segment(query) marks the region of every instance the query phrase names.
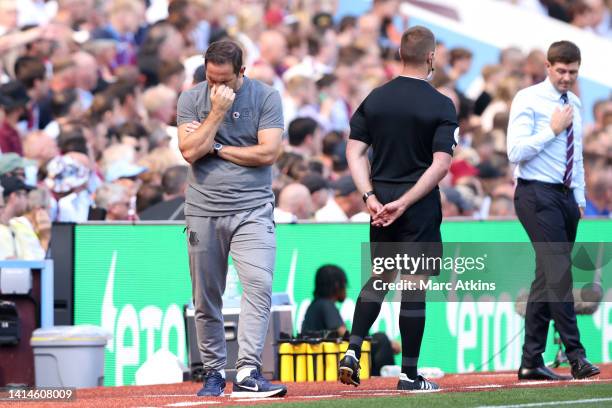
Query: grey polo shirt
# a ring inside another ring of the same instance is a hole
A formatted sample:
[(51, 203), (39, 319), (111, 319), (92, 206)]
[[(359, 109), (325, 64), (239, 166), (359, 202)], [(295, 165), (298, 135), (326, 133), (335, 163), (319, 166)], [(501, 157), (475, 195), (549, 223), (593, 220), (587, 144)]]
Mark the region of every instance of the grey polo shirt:
[[(224, 216), (238, 213), (274, 202), (274, 195), (271, 188), (272, 178), (272, 166), (249, 167), (238, 165), (213, 155), (207, 154), (192, 164), (188, 179), (189, 186), (186, 192), (185, 216)], [(275, 89), (260, 82), (244, 77), (243, 83), (237, 93), (232, 107), (227, 111), (223, 122), (220, 126), (214, 140), (227, 146), (249, 146), (258, 144), (258, 131), (270, 128), (283, 129), (283, 119), (281, 97)], [(205, 81), (182, 93), (179, 99), (177, 109), (177, 126), (193, 121), (204, 122), (211, 110), (211, 104), (208, 83)]]

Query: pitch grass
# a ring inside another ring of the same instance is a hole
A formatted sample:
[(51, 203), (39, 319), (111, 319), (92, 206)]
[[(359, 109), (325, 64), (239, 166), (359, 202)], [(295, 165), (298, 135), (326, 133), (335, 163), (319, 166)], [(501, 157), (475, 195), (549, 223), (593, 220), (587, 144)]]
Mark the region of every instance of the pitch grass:
[(573, 403), (569, 401), (602, 398), (612, 398), (612, 384), (595, 384), (571, 385), (552, 387), (527, 388), (523, 387), (508, 389), (473, 392), (461, 392), (410, 394), (402, 396), (384, 397), (348, 398), (341, 398), (333, 400), (317, 400), (310, 402), (302, 402), (282, 403), (282, 408), (316, 408), (320, 407), (331, 408), (373, 408), (377, 407), (390, 408), (407, 408), (446, 407), (457, 408), (486, 406), (542, 403), (556, 401), (568, 401), (563, 404), (546, 405), (546, 407), (558, 408), (571, 407), (612, 407), (612, 400), (586, 403)]

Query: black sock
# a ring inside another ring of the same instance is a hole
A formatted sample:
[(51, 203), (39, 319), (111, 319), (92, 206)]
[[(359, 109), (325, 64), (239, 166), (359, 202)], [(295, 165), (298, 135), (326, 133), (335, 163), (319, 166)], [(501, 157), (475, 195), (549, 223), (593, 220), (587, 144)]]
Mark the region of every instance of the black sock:
[(363, 340), (364, 339), (358, 336), (351, 336), (351, 339), (348, 348), (348, 350), (353, 350), (358, 361), (359, 360), (361, 355), (361, 345)]
[(374, 281), (380, 278), (370, 278), (363, 287), (356, 303), (353, 320), (349, 349), (354, 351), (358, 359), (360, 358), (361, 347), (361, 343), (366, 336), (377, 317), (380, 312), (381, 305), (388, 291), (374, 290)]
[(414, 292), (410, 294), (409, 299), (404, 300), (401, 305), (399, 322), (402, 344), (402, 373), (406, 374), (411, 380), (417, 378), (417, 368), (421, 344), (424, 332), (425, 322), (425, 293)]

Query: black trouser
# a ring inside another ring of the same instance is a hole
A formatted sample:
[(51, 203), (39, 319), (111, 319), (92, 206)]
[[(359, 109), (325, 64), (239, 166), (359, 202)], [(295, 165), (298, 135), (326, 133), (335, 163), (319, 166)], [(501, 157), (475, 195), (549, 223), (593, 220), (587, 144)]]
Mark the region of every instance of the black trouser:
[[(370, 236), (372, 256), (393, 256), (389, 253), (389, 248), (384, 245), (377, 247), (376, 243), (399, 243), (403, 242), (438, 243), (433, 250), (441, 252), (441, 241), (440, 226), (442, 219), (440, 196), (439, 191), (435, 189), (405, 211), (394, 223), (387, 227), (370, 227)], [(402, 342), (402, 372), (412, 378), (416, 377), (418, 360), (425, 324), (425, 290), (404, 290), (402, 294), (399, 322), (400, 331)], [(367, 334), (379, 314), (383, 300), (387, 292), (374, 289), (374, 278), (370, 278), (363, 287), (358, 298), (355, 309), (349, 348), (359, 352), (362, 340)], [(384, 204), (394, 201), (401, 197), (410, 187), (406, 185), (375, 183), (374, 190), (379, 201)], [(426, 255), (434, 256), (431, 245), (427, 245), (422, 248)], [(422, 250), (413, 248), (414, 256), (419, 256)]]
[(572, 291), (573, 283), (571, 271), (571, 250), (575, 240), (580, 213), (572, 191), (561, 184), (553, 184), (519, 179), (514, 197), (517, 216), (535, 247), (536, 263), (535, 279), (532, 283), (526, 310), (525, 323), (525, 337), (523, 349), (522, 366), (531, 368), (543, 365), (542, 354), (545, 350), (550, 320), (554, 320), (555, 325), (565, 346), (567, 358), (571, 361), (583, 356), (585, 352), (580, 340), (574, 307)]

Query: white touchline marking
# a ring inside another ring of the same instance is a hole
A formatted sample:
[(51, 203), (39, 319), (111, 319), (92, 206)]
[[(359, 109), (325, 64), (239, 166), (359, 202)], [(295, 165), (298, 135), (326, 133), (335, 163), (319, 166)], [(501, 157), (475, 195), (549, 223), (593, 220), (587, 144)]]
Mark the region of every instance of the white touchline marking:
[(449, 376), (464, 378), (467, 376), (490, 377), (501, 377), (516, 376), (516, 373), (498, 373), (482, 374), (475, 372), (471, 373), (455, 374)]
[(332, 395), (318, 395), (300, 396), (299, 398), (307, 399), (332, 398), (340, 397), (340, 395), (336, 394)]
[(386, 392), (370, 393), (363, 396), (365, 397), (372, 395), (370, 396), (398, 396), (402, 394), (402, 392), (398, 391), (396, 392)]
[(524, 381), (515, 383), (509, 385), (518, 386), (528, 386), (553, 385), (558, 385), (563, 382), (561, 381), (549, 381), (544, 380), (540, 381)]
[(218, 401), (188, 401), (186, 402), (182, 402), (172, 403), (165, 405), (168, 407), (184, 407), (201, 405), (216, 404), (220, 404), (220, 402)]
[(232, 404), (234, 402), (258, 402), (256, 403), (263, 402), (273, 402), (277, 400), (281, 402), (282, 398), (279, 398), (273, 399), (269, 397), (253, 397), (251, 398), (242, 398), (240, 399), (236, 398), (232, 398), (231, 400)]
[(196, 397), (195, 393), (191, 394), (150, 394), (138, 395), (116, 396), (111, 396), (109, 397), (116, 398), (157, 398), (178, 397)]
[(583, 399), (575, 400), (555, 401), (547, 402), (531, 403), (508, 405), (482, 406), (477, 408), (516, 408), (535, 407), (557, 405), (584, 404), (591, 403), (596, 403), (601, 402), (612, 401), (612, 398), (594, 398), (592, 399)]
[(364, 389), (362, 390), (344, 390), (339, 392), (344, 393), (363, 393), (382, 392), (396, 392), (396, 390), (388, 389)]
[(471, 386), (459, 387), (459, 389), (463, 388), (470, 389), (490, 388), (499, 388), (503, 387), (503, 385), (495, 384), (491, 384), (487, 385), (475, 385)]
[(403, 391), (406, 393), (414, 393), (418, 394), (425, 393), (434, 393), (444, 391), (441, 389), (437, 389), (433, 390), (417, 390)]

